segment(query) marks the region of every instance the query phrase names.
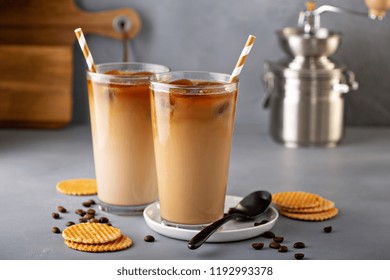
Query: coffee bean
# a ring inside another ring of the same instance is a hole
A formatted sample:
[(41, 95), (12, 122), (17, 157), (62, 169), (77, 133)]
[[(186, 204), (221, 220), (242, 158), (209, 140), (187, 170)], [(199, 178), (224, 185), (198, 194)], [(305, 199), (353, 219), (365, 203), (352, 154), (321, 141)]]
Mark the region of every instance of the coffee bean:
[(57, 234), (61, 233), (61, 230), (57, 227), (53, 227), (52, 230), (52, 232)]
[(74, 212), (77, 214), (82, 217), (83, 216), (87, 213), (85, 211), (81, 209), (78, 209)]
[(254, 226), (257, 226), (265, 224), (269, 222), (268, 220), (263, 220), (260, 222), (256, 222), (255, 221)]
[(99, 220), (100, 223), (108, 223), (109, 221), (110, 220), (106, 217), (101, 217)]
[(108, 223), (105, 225), (112, 226), (112, 224), (110, 223)]
[(74, 225), (75, 223), (71, 221), (68, 221), (66, 224), (67, 227)]
[(275, 236), (273, 239), (274, 241), (278, 243), (282, 243), (284, 241), (284, 237), (279, 236)]
[(275, 249), (279, 249), (281, 247), (280, 243), (276, 242), (271, 242), (269, 245), (270, 248)]
[(93, 218), (88, 221), (91, 223), (99, 223), (99, 220), (95, 218)]
[(154, 242), (155, 240), (155, 238), (151, 235), (147, 235), (144, 237), (144, 241), (147, 242)]
[(277, 250), (282, 253), (288, 252), (288, 247), (283, 245), (284, 246), (282, 246)]
[(92, 205), (90, 201), (86, 201), (81, 204), (85, 207), (90, 207)]
[(59, 219), (60, 217), (59, 213), (55, 212), (54, 212), (51, 214), (54, 219)]
[(275, 237), (275, 234), (274, 233), (270, 231), (267, 231), (262, 234), (261, 235), (262, 237), (270, 239)]
[(80, 224), (81, 223), (85, 223), (88, 222), (88, 219), (87, 219), (83, 217), (79, 219)]
[(254, 243), (253, 242), (252, 247), (257, 250), (261, 250), (264, 246), (264, 243), (260, 242), (256, 243)]
[(66, 213), (67, 211), (67, 209), (62, 206), (58, 206), (57, 209), (58, 211), (62, 213)]
[(305, 255), (302, 253), (296, 253), (295, 255), (294, 253), (294, 258), (298, 260), (302, 260), (303, 259)]
[(91, 205), (95, 205), (97, 203), (92, 199), (88, 200), (88, 201)]
[(96, 213), (96, 211), (95, 210), (90, 208), (90, 209), (87, 210), (87, 213), (90, 214), (95, 215)]
[(327, 226), (325, 227), (324, 227), (323, 231), (324, 229), (324, 232), (328, 233), (332, 232), (332, 226)]
[(293, 244), (294, 248), (300, 249), (305, 248), (305, 244), (302, 242), (297, 242)]
[(92, 214), (86, 214), (82, 217), (88, 220), (92, 219), (93, 217), (94, 219), (94, 215)]

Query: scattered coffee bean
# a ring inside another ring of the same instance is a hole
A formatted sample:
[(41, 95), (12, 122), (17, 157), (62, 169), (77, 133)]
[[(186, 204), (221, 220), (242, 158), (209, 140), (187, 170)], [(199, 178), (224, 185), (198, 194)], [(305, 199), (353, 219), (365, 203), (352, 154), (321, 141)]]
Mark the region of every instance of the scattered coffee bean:
[(275, 249), (279, 249), (281, 247), (280, 243), (276, 242), (271, 242), (269, 245), (270, 248)]
[(305, 255), (302, 253), (296, 253), (295, 255), (294, 253), (294, 258), (298, 260), (302, 260), (303, 259)]
[(85, 223), (88, 222), (88, 219), (87, 219), (83, 217), (79, 219), (80, 224), (81, 223)]
[(274, 241), (278, 243), (282, 243), (284, 241), (284, 237), (279, 236), (275, 236), (273, 239)]
[(61, 230), (57, 227), (53, 227), (52, 230), (52, 232), (57, 234), (61, 233)]
[(305, 244), (302, 242), (297, 242), (293, 244), (294, 248), (300, 249), (305, 248)]
[(262, 237), (270, 239), (275, 237), (275, 234), (274, 233), (270, 231), (267, 231), (262, 234), (261, 235)]
[(332, 232), (332, 226), (327, 226), (325, 227), (324, 227), (323, 231), (324, 229), (324, 232), (328, 233)]
[(268, 220), (263, 220), (260, 222), (256, 222), (255, 221), (254, 226), (257, 226), (265, 224), (269, 222)]
[(100, 223), (108, 223), (109, 221), (110, 220), (106, 217), (101, 217), (99, 220)]
[(88, 200), (88, 201), (91, 205), (95, 205), (97, 203), (92, 199)]
[(94, 215), (92, 214), (86, 214), (82, 217), (88, 220), (92, 219), (93, 217), (94, 219)]
[(90, 207), (92, 205), (90, 201), (86, 201), (81, 204), (85, 207)]
[(144, 241), (147, 242), (154, 242), (155, 240), (155, 238), (151, 235), (147, 235), (144, 237)]
[(77, 214), (82, 217), (83, 216), (87, 213), (85, 211), (81, 209), (78, 209), (74, 212)]
[(97, 218), (93, 218), (88, 221), (91, 223), (99, 223), (99, 220)]
[(60, 217), (59, 213), (55, 212), (54, 212), (51, 214), (54, 219), (59, 219)]
[(107, 223), (108, 226), (112, 226), (112, 224), (111, 223)]
[(58, 211), (62, 213), (66, 213), (67, 211), (67, 209), (62, 206), (58, 206), (57, 209)]
[(283, 245), (284, 246), (282, 246), (277, 250), (282, 253), (288, 252), (288, 247)]
[(257, 250), (261, 250), (264, 246), (264, 243), (260, 242), (256, 243), (254, 243), (253, 242), (252, 247)]
[(95, 215), (96, 213), (96, 211), (95, 210), (90, 208), (90, 209), (87, 210), (87, 213), (90, 214)]
[(71, 221), (68, 221), (66, 224), (67, 227), (74, 225), (75, 223)]

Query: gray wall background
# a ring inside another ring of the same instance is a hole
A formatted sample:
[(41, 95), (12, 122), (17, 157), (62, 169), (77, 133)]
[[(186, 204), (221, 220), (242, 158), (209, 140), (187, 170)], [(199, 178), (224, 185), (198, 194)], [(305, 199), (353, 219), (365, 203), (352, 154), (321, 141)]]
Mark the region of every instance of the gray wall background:
[[(275, 31), (287, 26), (296, 26), (299, 12), (304, 8), (306, 0), (149, 0), (76, 0), (76, 4), (82, 9), (92, 12), (127, 7), (135, 9), (140, 15), (142, 22), (141, 32), (131, 43), (130, 60), (134, 61), (164, 64), (175, 70), (201, 70), (231, 73), (248, 35), (252, 34), (258, 37), (240, 77), (241, 80), (236, 119), (237, 123), (257, 123), (268, 126), (269, 111), (264, 110), (261, 104), (264, 92), (260, 78), (262, 74), (262, 68), (265, 61), (277, 61), (285, 56), (279, 48), (276, 40)], [(360, 86), (358, 91), (348, 94), (346, 98), (346, 125), (373, 126), (390, 126), (390, 15), (381, 22), (356, 16), (326, 13), (321, 19), (321, 26), (343, 33), (341, 47), (333, 58), (340, 64), (344, 64), (355, 73)], [(79, 47), (75, 42), (74, 51), (74, 123), (84, 123), (89, 121), (85, 74), (86, 65)], [(87, 40), (96, 63), (122, 61), (122, 46), (121, 42), (108, 38), (90, 35)], [(317, 5), (329, 4), (364, 12), (368, 11), (363, 0), (330, 0), (317, 1)]]

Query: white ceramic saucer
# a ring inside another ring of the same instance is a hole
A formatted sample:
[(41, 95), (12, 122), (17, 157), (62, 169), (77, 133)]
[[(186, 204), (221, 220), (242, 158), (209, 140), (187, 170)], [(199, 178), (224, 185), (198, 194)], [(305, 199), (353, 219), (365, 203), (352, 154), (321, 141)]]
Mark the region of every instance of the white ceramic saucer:
[[(262, 215), (254, 220), (246, 221), (238, 221), (234, 220), (230, 221), (224, 225), (211, 236), (206, 242), (225, 242), (242, 240), (252, 238), (272, 229), (279, 216), (278, 211), (270, 205), (270, 208)], [(159, 206), (158, 202), (155, 202), (144, 209), (143, 215), (147, 224), (152, 230), (165, 236), (178, 239), (189, 241), (199, 230), (187, 229), (164, 225), (161, 220)], [(227, 212), (229, 208), (234, 207), (242, 200), (242, 197), (232, 196), (226, 196), (225, 205), (225, 212)], [(269, 220), (266, 224), (254, 226), (254, 222), (260, 222), (263, 220)]]

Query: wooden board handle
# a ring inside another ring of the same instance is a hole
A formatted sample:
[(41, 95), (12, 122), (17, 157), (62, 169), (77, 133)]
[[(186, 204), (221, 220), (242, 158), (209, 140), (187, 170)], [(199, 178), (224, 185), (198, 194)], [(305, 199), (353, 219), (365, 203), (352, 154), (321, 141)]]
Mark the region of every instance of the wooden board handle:
[(133, 38), (139, 33), (141, 26), (141, 21), (137, 13), (133, 9), (125, 8), (123, 9), (118, 9), (109, 11), (92, 13), (80, 13), (78, 18), (79, 26), (77, 26), (82, 28), (84, 33), (88, 33), (111, 37), (117, 39), (122, 39), (124, 35), (129, 39)]
[(74, 29), (81, 27), (85, 33), (94, 34), (111, 37), (117, 39), (122, 39), (124, 35), (118, 28), (118, 24), (123, 23), (126, 30), (125, 34), (128, 39), (132, 39), (139, 33), (141, 26), (141, 21), (137, 12), (131, 8), (127, 8), (98, 12), (86, 12), (81, 10), (74, 4), (73, 0), (50, 1), (44, 0), (18, 0), (8, 1), (4, 0), (0, 2), (0, 30), (2, 30), (2, 36), (0, 36), (0, 44), (47, 45), (73, 45), (75, 38), (74, 33)]

